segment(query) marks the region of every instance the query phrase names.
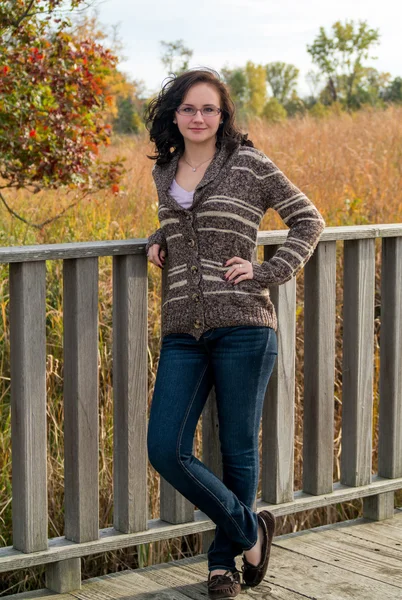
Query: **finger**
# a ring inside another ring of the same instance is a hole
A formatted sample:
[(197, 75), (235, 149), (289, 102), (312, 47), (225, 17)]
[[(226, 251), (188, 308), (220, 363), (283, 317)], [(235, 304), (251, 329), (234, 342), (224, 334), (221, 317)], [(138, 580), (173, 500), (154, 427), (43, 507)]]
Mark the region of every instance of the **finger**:
[(238, 262), (242, 260), (240, 257), (235, 256), (227, 260), (225, 264), (226, 266), (231, 264), (235, 261), (236, 262)]
[(164, 268), (164, 265), (161, 259), (159, 252), (155, 254), (155, 262), (159, 268)]
[(151, 262), (160, 268), (164, 267), (159, 256), (160, 245), (158, 244), (153, 244), (150, 248), (148, 253), (148, 257)]
[(232, 267), (234, 268), (229, 271), (230, 275), (227, 278), (228, 281), (231, 281), (240, 274), (243, 273), (245, 273), (245, 267), (239, 268), (241, 267)]

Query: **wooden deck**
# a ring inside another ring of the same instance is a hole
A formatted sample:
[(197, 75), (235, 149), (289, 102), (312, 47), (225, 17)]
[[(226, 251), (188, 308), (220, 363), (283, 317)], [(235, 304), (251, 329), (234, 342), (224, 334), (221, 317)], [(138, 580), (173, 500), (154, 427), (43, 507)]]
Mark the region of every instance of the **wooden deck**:
[[(317, 600), (325, 599), (336, 600), (391, 600), (402, 599), (402, 509), (396, 509), (394, 518), (377, 522), (360, 519), (276, 537), (272, 546), (270, 566), (264, 582), (255, 588), (242, 587), (241, 599), (286, 600), (306, 599)], [(126, 571), (84, 581), (81, 589), (65, 594), (58, 594), (43, 590), (11, 596), (15, 599), (34, 599), (83, 600), (201, 600), (207, 598), (207, 567), (206, 554), (195, 557), (131, 571)], [(241, 556), (236, 558), (240, 569)]]

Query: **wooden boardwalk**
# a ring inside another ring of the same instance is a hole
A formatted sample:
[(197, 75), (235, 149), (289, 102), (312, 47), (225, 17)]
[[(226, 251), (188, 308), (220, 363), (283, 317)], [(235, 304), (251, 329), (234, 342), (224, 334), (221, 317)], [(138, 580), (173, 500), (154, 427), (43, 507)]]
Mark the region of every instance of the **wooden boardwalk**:
[[(376, 522), (362, 519), (321, 527), (276, 537), (272, 546), (270, 566), (264, 582), (255, 588), (242, 587), (241, 599), (267, 599), (293, 600), (300, 599), (322, 600), (393, 600), (402, 599), (402, 510), (396, 509), (394, 518)], [(65, 594), (58, 594), (43, 590), (11, 596), (15, 599), (34, 599), (83, 600), (202, 600), (208, 597), (206, 584), (207, 572), (206, 554), (195, 557), (130, 571), (126, 571), (84, 581), (81, 589)], [(241, 556), (236, 558), (240, 569)]]

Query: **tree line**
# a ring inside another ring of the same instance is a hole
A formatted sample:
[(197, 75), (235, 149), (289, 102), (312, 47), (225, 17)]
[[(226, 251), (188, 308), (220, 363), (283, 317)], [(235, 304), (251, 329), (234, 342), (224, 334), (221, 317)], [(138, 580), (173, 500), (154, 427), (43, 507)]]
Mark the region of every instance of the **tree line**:
[[(88, 15), (88, 0), (3, 0), (0, 4), (0, 203), (13, 215), (29, 225), (41, 228), (75, 205), (85, 196), (103, 188), (119, 194), (119, 183), (124, 172), (124, 164), (121, 158), (105, 161), (99, 151), (101, 147), (110, 144), (112, 132), (127, 134), (138, 133), (145, 128), (142, 115), (151, 98), (146, 95), (143, 82), (130, 78), (121, 70), (124, 49), (116, 27), (108, 30), (100, 23), (96, 12)], [(372, 50), (379, 42), (379, 31), (369, 27), (365, 21), (357, 22), (335, 23), (329, 34), (322, 28), (307, 50), (315, 67), (307, 76), (311, 93), (302, 99), (297, 93), (299, 70), (293, 65), (280, 62), (257, 64), (249, 61), (242, 67), (231, 68), (224, 66), (220, 72), (234, 99), (239, 120), (243, 122), (258, 117), (273, 121), (278, 121), (308, 112), (319, 117), (332, 111), (357, 110), (366, 105), (382, 107), (391, 102), (402, 103), (402, 78), (378, 71), (370, 63)], [(71, 202), (63, 211), (41, 223), (31, 223), (11, 207), (6, 197), (7, 190), (23, 188), (35, 193), (48, 189), (62, 188), (71, 195)], [(161, 42), (161, 60), (168, 75), (177, 75), (188, 69), (193, 53), (180, 39), (174, 42)]]
[[(278, 61), (260, 64), (248, 60), (244, 66), (232, 68), (225, 66), (220, 70), (221, 77), (228, 86), (236, 106), (238, 118), (244, 122), (251, 118), (260, 117), (275, 122), (307, 113), (320, 117), (334, 112), (358, 110), (366, 106), (384, 108), (390, 103), (402, 103), (402, 78), (398, 76), (394, 77), (388, 72), (380, 72), (368, 62), (377, 58), (370, 54), (379, 43), (380, 35), (379, 30), (370, 28), (366, 21), (347, 20), (343, 24), (339, 21), (335, 22), (328, 34), (322, 26), (312, 44), (307, 46), (306, 50), (310, 55), (315, 68), (308, 72), (306, 78), (311, 93), (301, 98), (297, 92), (300, 70), (294, 65)], [(160, 42), (163, 50), (161, 61), (168, 73), (177, 75), (188, 69), (193, 52), (181, 39), (174, 42)], [(123, 106), (117, 128), (122, 132), (126, 131), (123, 126), (136, 116), (138, 128), (140, 119), (133, 100), (131, 107), (129, 102)]]

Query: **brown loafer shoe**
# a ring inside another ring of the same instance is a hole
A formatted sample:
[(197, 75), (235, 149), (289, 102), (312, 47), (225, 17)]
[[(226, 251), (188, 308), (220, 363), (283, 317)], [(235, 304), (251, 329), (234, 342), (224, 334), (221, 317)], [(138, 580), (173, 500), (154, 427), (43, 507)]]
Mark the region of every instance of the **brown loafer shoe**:
[(223, 574), (211, 576), (211, 572), (209, 573), (207, 585), (208, 587), (208, 597), (216, 599), (233, 598), (237, 596), (241, 591), (240, 576), (240, 572), (236, 570), (237, 571), (232, 572), (228, 570)]
[(259, 584), (263, 580), (267, 570), (272, 542), (275, 530), (275, 517), (269, 510), (264, 510), (257, 514), (258, 522), (262, 528), (264, 533), (263, 537), (261, 555), (261, 562), (257, 565), (251, 565), (243, 555), (243, 563), (242, 568), (243, 576), (243, 580), (246, 585), (253, 587)]

